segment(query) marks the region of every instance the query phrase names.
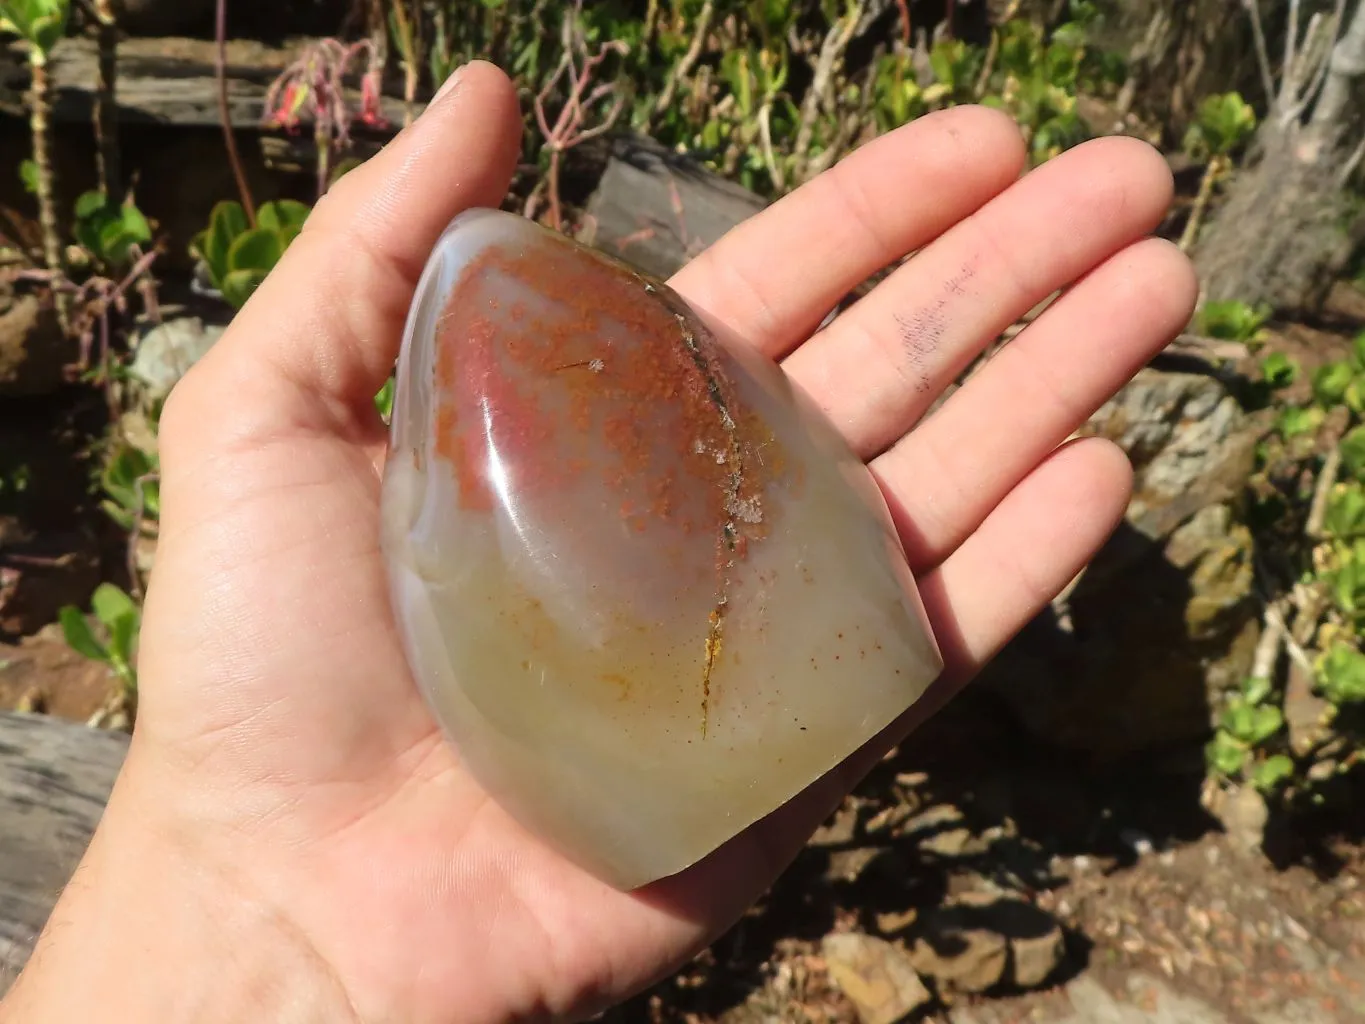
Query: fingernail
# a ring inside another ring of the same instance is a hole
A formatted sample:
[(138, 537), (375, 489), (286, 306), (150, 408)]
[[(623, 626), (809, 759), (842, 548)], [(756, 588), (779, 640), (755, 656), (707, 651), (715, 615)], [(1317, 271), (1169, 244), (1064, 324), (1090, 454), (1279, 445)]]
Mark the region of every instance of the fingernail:
[(462, 76), (465, 69), (464, 64), (453, 71), (443, 83), (433, 97), (430, 105), (434, 105), (454, 90)]

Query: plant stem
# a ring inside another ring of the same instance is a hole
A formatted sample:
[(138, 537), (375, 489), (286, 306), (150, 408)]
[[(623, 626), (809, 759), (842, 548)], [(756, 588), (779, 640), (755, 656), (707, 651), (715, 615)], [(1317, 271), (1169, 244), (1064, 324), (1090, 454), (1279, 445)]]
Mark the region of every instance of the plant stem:
[(855, 0), (849, 7), (844, 17), (831, 25), (823, 43), (813, 71), (813, 79), (803, 100), (799, 125), (793, 152), (794, 178), (798, 181), (804, 180), (815, 127), (822, 105), (828, 101), (837, 68), (851, 41), (864, 10), (865, 0)]
[(405, 9), (404, 0), (394, 0), (392, 7), (397, 30), (399, 47), (401, 51), (405, 74), (404, 97), (404, 127), (411, 126), (418, 82), (419, 63), (420, 59), (416, 49), (412, 27)]
[(552, 149), (550, 154), (548, 176), (548, 191), (551, 226), (555, 231), (562, 231), (563, 227), (562, 209), (559, 189), (560, 149)]
[(96, 138), (99, 184), (106, 197), (113, 202), (120, 202), (122, 189), (116, 96), (117, 58), (117, 26), (111, 0), (93, 0), (98, 24), (98, 73), (94, 125)]
[[(1248, 15), (1252, 30), (1255, 56), (1262, 83), (1262, 88), (1266, 94), (1267, 104), (1272, 108), (1277, 107), (1277, 101), (1284, 98), (1277, 96), (1274, 84), (1274, 76), (1270, 65), (1265, 36), (1261, 19), (1257, 0), (1242, 0), (1242, 4)], [(1291, 33), (1297, 30), (1292, 24), (1289, 29)], [(1287, 83), (1289, 70), (1285, 68)]]
[(46, 54), (34, 48), (31, 52), (31, 75), (30, 118), (34, 161), (37, 169), (37, 196), (45, 262), (49, 271), (56, 275), (53, 292), (58, 319), (63, 333), (69, 333), (71, 324), (71, 297), (61, 286), (66, 274), (65, 255), (59, 232), (56, 202), (56, 178), (51, 146), (48, 72)]
[(1228, 169), (1228, 157), (1220, 154), (1211, 158), (1202, 177), (1200, 187), (1178, 244), (1181, 251), (1188, 252), (1193, 246), (1212, 198), (1215, 185)]
[(237, 185), (241, 202), (249, 223), (254, 228), (257, 222), (255, 206), (237, 148), (227, 97), (226, 72), (226, 0), (216, 0), (215, 53), (215, 69), (219, 115), (229, 160)]
[(319, 115), (315, 121), (315, 127), (314, 131), (315, 139), (317, 170), (317, 195), (319, 199), (325, 194), (328, 188), (328, 179), (330, 171), (330, 159), (331, 141), (325, 119)]
[(672, 104), (678, 88), (691, 72), (700, 57), (707, 39), (715, 9), (714, 0), (704, 0), (703, 6), (698, 14), (689, 48), (678, 62), (674, 64), (665, 85), (653, 107), (652, 116), (657, 117), (665, 113)]

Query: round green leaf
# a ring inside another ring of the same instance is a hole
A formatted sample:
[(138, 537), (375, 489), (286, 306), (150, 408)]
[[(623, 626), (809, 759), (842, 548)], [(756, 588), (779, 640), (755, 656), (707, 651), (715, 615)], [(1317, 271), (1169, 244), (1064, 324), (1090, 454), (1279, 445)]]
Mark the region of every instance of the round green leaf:
[(238, 309), (243, 306), (266, 276), (266, 272), (254, 270), (235, 270), (228, 273), (221, 283), (220, 290), (225, 300)]
[(1228, 733), (1220, 730), (1206, 748), (1207, 761), (1213, 769), (1226, 777), (1234, 777), (1239, 774), (1248, 756), (1247, 748)]
[(80, 219), (92, 217), (103, 211), (108, 204), (104, 192), (97, 190), (89, 190), (80, 195), (74, 205), (74, 215)]
[(1294, 761), (1286, 755), (1281, 754), (1273, 756), (1258, 764), (1253, 772), (1252, 779), (1253, 784), (1259, 791), (1271, 791), (1292, 775), (1294, 770)]
[(1327, 405), (1334, 405), (1342, 401), (1348, 387), (1352, 381), (1354, 374), (1351, 366), (1343, 361), (1322, 365), (1314, 372), (1312, 383), (1314, 395), (1317, 401)]
[(238, 236), (230, 245), (227, 255), (227, 266), (229, 277), (233, 272), (247, 270), (259, 272), (263, 275), (273, 268), (283, 252), (282, 240), (275, 231), (262, 228), (248, 230)]
[(89, 659), (104, 662), (108, 662), (108, 653), (95, 637), (86, 619), (79, 609), (73, 606), (68, 605), (61, 608), (58, 613), (59, 621), (66, 643), (79, 654)]
[(311, 211), (307, 205), (295, 200), (283, 199), (265, 203), (258, 212), (257, 219), (258, 227), (280, 232), (293, 228), (296, 231), (301, 228)]
[(113, 624), (124, 616), (137, 616), (137, 606), (131, 597), (117, 586), (109, 583), (102, 583), (94, 591), (91, 601), (92, 609), (101, 622), (112, 628)]

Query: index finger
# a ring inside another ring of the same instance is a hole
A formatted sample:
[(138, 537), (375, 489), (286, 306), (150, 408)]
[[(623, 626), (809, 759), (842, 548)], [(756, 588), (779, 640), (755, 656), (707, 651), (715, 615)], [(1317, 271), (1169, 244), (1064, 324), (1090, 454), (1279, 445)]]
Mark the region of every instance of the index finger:
[(1009, 186), (1024, 168), (1025, 148), (1018, 126), (1007, 115), (984, 107), (965, 105), (928, 114), (874, 140), (731, 231), (676, 274), (670, 283), (697, 311), (772, 357), (782, 357), (804, 341), (839, 300), (876, 272), (931, 241)]

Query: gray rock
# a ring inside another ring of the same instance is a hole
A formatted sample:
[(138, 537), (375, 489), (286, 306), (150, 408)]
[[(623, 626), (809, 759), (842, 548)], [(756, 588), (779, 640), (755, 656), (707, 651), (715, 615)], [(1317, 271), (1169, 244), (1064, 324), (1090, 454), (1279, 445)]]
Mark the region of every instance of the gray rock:
[(824, 937), (822, 951), (832, 981), (855, 1007), (861, 1024), (894, 1024), (932, 1000), (932, 996), (915, 971), (906, 952), (894, 944), (862, 933), (835, 933)]
[(1064, 950), (1064, 936), (1060, 926), (1054, 924), (1051, 929), (1041, 935), (1012, 938), (1010, 944), (1013, 961), (1013, 981), (1018, 987), (1026, 989), (1039, 987), (1049, 978), (1062, 961)]
[(1135, 489), (1126, 520), (1138, 531), (1153, 541), (1163, 541), (1182, 523), (1207, 506), (1236, 499), (1254, 464), (1254, 452), (1260, 429), (1248, 429), (1249, 419), (1221, 382), (1204, 374), (1168, 372), (1147, 368), (1093, 415), (1084, 433), (1108, 437), (1123, 448), (1135, 466)]
[(1254, 598), (1253, 537), (1240, 519), (1241, 498), (1264, 427), (1260, 419), (1246, 415), (1219, 380), (1198, 374), (1147, 369), (1097, 412), (1081, 433), (1108, 437), (1126, 450), (1135, 469), (1135, 491), (1124, 522), (1064, 599), (1031, 623), (982, 675), (981, 684), (1001, 696), (1028, 729), (1045, 740), (1104, 759), (1201, 739), (1207, 734), (1220, 693), (1239, 682), (1249, 667), (1260, 623)]
[(625, 136), (613, 140), (612, 152), (598, 187), (587, 204), (587, 226), (580, 238), (660, 278), (666, 278), (742, 221), (763, 210), (764, 199), (647, 137)]
[(1207, 802), (1209, 811), (1218, 819), (1231, 839), (1242, 849), (1252, 851), (1261, 848), (1270, 813), (1265, 798), (1251, 785), (1241, 785), (1230, 789), (1217, 791)]
[(131, 367), (131, 373), (144, 384), (152, 396), (164, 397), (192, 366), (208, 352), (226, 329), (221, 325), (206, 325), (199, 317), (186, 317), (169, 320), (148, 330), (138, 343)]
[(1009, 943), (1005, 937), (993, 931), (982, 929), (965, 929), (952, 932), (950, 941), (932, 941), (923, 937), (917, 941), (911, 955), (911, 961), (918, 972), (934, 979), (941, 991), (979, 994), (992, 989), (1004, 979), (1009, 956)]

